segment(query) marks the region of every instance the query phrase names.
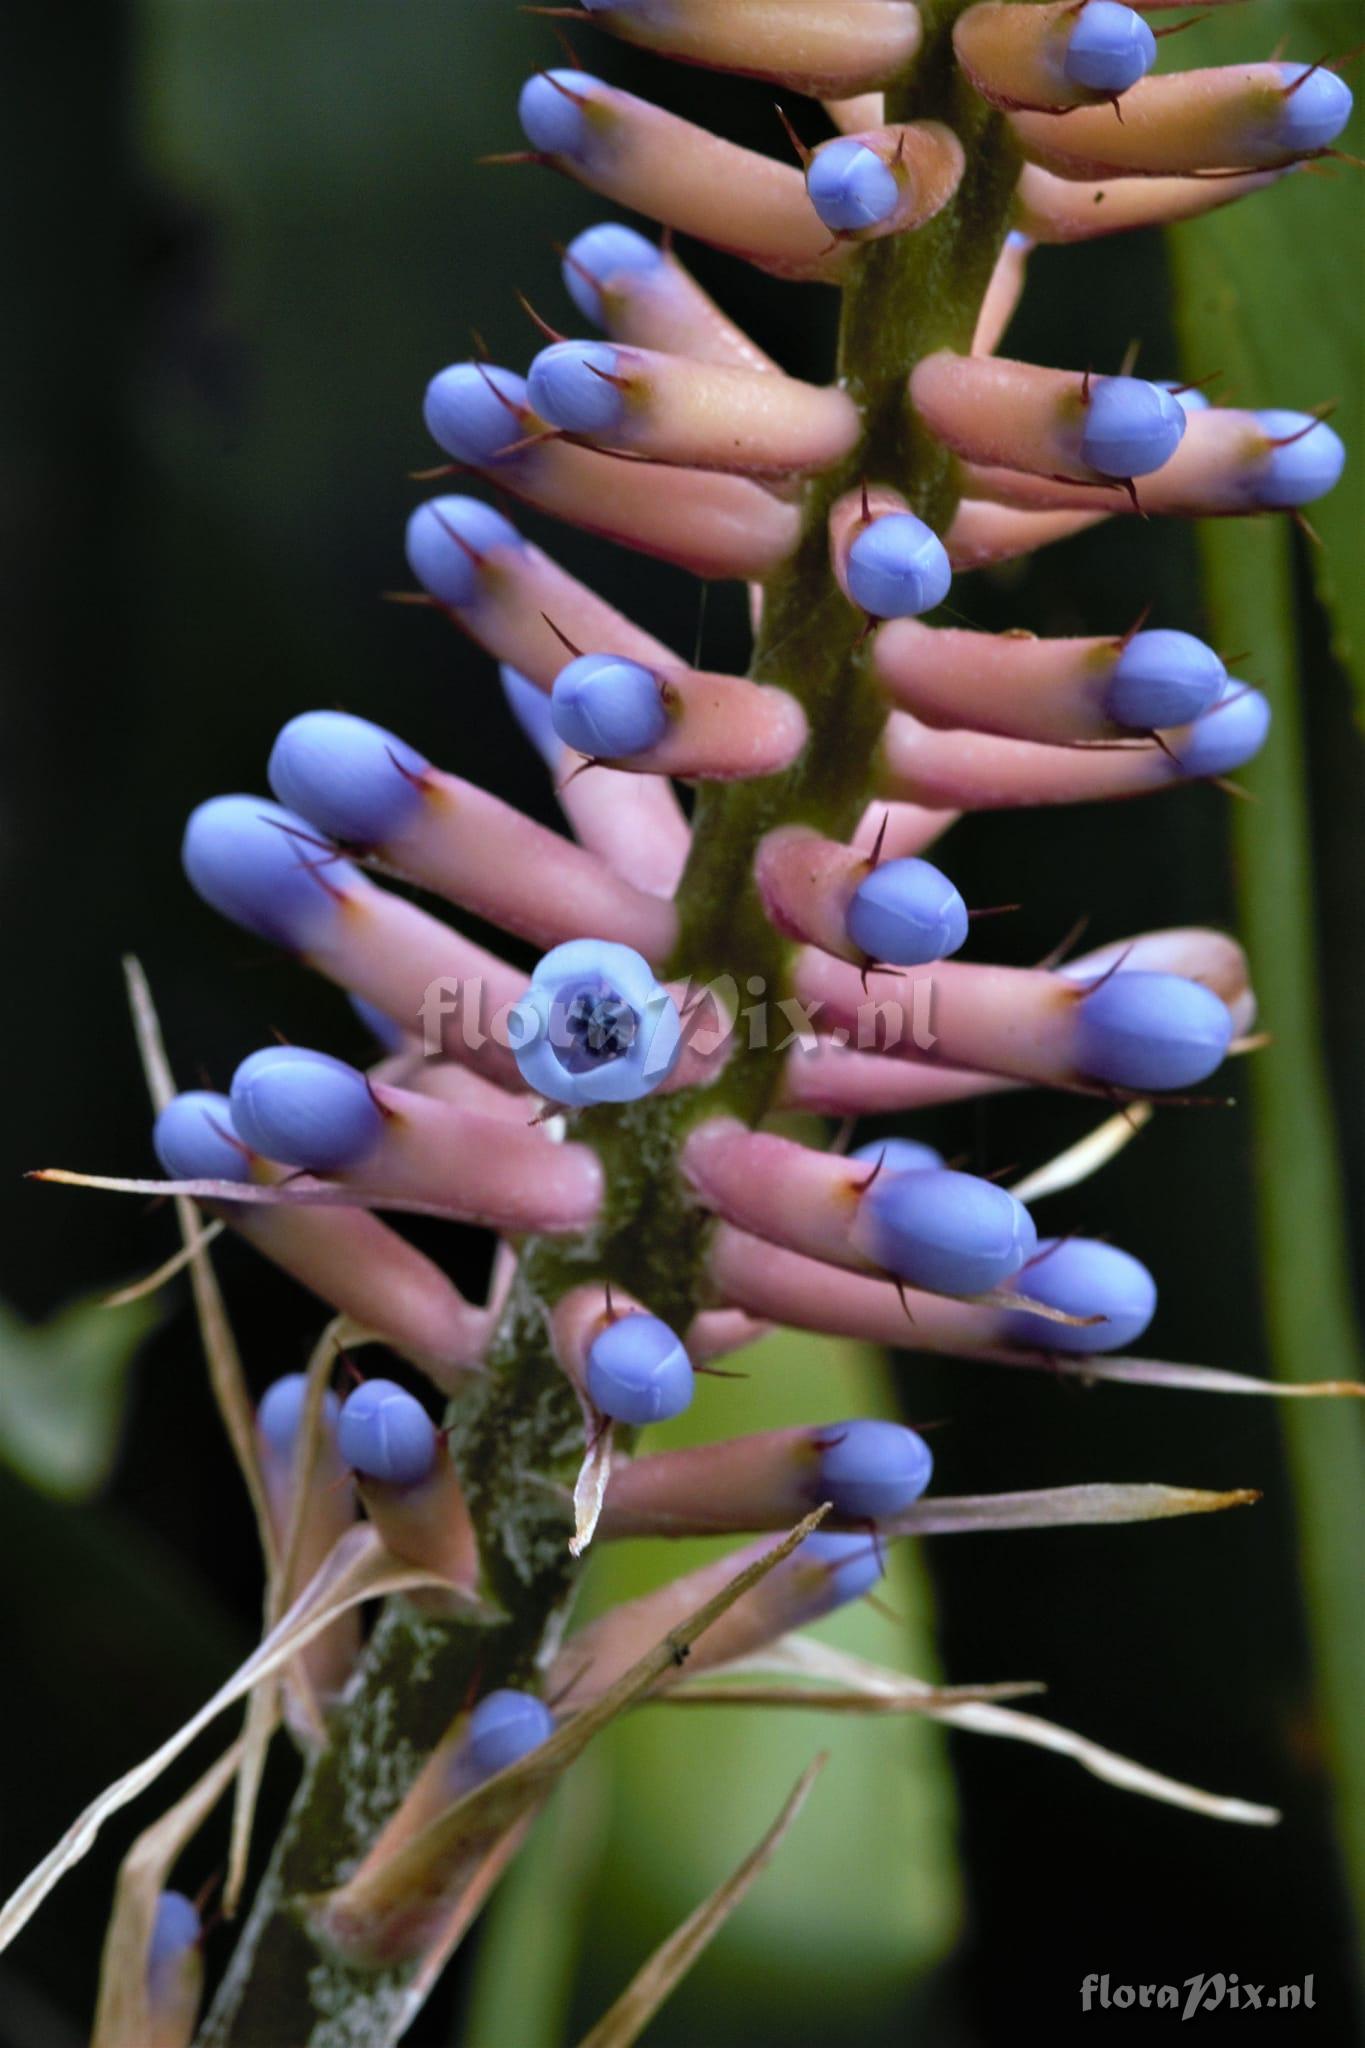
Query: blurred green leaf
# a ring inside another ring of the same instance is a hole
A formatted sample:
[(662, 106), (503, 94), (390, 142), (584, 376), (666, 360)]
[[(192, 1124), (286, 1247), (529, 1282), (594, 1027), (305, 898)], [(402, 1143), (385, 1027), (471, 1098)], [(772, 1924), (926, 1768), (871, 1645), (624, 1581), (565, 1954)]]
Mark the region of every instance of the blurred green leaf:
[[(1207, 520), (1200, 531), (1207, 599), (1216, 638), (1224, 645), (1251, 645), (1274, 712), (1272, 743), (1240, 778), (1257, 801), (1231, 807), (1242, 923), (1263, 1018), (1275, 1041), (1249, 1064), (1256, 1132), (1261, 1284), (1275, 1369), (1286, 1379), (1362, 1377), (1343, 1220), (1343, 1182), (1323, 1048), (1315, 893), (1289, 523), (1279, 520)], [(1336, 1783), (1336, 1811), (1357, 1902), (1365, 1905), (1365, 1632), (1361, 1625), (1362, 1560), (1365, 1556), (1365, 1430), (1355, 1402), (1308, 1413), (1300, 1403), (1284, 1419), (1298, 1495), (1302, 1569), (1315, 1653), (1325, 1746)], [(1275, 197), (1295, 203), (1295, 257), (1311, 284), (1286, 314), (1283, 290), (1269, 273), (1260, 278), (1265, 301), (1250, 320), (1241, 302), (1210, 291), (1210, 278), (1241, 241), (1238, 274), (1254, 275), (1259, 218), (1255, 209), (1188, 226), (1173, 237), (1178, 310), (1187, 360), (1219, 360), (1244, 391), (1313, 327), (1318, 313), (1311, 300), (1320, 190), (1294, 182)], [(1321, 20), (1343, 11), (1328, 4), (1312, 10), (1316, 33)], [(1347, 300), (1337, 252), (1336, 298)], [(1359, 384), (1359, 349), (1349, 375)]]
[[(905, 1987), (944, 1955), (959, 1929), (961, 1909), (953, 1796), (941, 1733), (926, 1722), (827, 1720), (710, 1707), (684, 1716), (646, 1710), (627, 1717), (600, 1745), (612, 1772), (608, 1844), (588, 1922), (597, 1930), (584, 2014), (600, 2010), (639, 1962), (753, 1844), (787, 1785), (808, 1764), (813, 1739), (832, 1753), (821, 1796), (803, 1815), (799, 1847), (781, 1859), (658, 2023), (660, 2041), (694, 2039), (704, 2010), (709, 2048), (801, 2025), (812, 2040), (833, 2027), (871, 2041), (904, 2005)], [(690, 1412), (649, 1436), (658, 1451), (758, 1429), (894, 1413), (885, 1365), (870, 1348), (786, 1331), (724, 1362), (746, 1378), (704, 1382)], [(930, 1679), (937, 1675), (927, 1584), (911, 1545), (900, 1543), (889, 1554), (883, 1611), (865, 1602), (834, 1617), (820, 1631), (847, 1648)], [(716, 1555), (716, 1543), (641, 1541), (590, 1552), (589, 1598), (595, 1611), (631, 1597)], [(1018, 1675), (972, 1672), (972, 1678)]]
[[(1365, 295), (1360, 276), (1360, 180), (1350, 165), (1328, 163), (1307, 168), (1260, 195), (1183, 226), (1173, 235), (1178, 285), (1177, 315), (1184, 335), (1186, 375), (1223, 374), (1213, 393), (1220, 402), (1301, 409), (1336, 402), (1333, 423), (1350, 451), (1346, 475), (1335, 491), (1308, 514), (1324, 545), (1311, 551), (1314, 583), (1331, 620), (1333, 648), (1356, 682), (1358, 715), (1365, 719), (1365, 579), (1359, 573), (1359, 538), (1365, 513), (1365, 379)], [(1309, 63), (1346, 54), (1362, 40), (1361, 0), (1270, 0), (1257, 10), (1257, 33), (1267, 49), (1284, 40), (1287, 57)], [(1179, 39), (1178, 68), (1230, 61), (1247, 54), (1247, 14), (1235, 8), (1210, 17)], [(1251, 646), (1262, 665), (1273, 660), (1271, 641), (1249, 634), (1248, 615), (1240, 611), (1228, 625), (1230, 647)], [(1360, 154), (1365, 121), (1359, 108), (1337, 146)]]
[(113, 1468), (124, 1412), (128, 1372), (135, 1352), (158, 1317), (154, 1305), (140, 1302), (113, 1311), (95, 1300), (71, 1306), (41, 1326), (32, 1326), (0, 1304), (0, 1457), (34, 1487), (63, 1500), (82, 1501), (98, 1491)]

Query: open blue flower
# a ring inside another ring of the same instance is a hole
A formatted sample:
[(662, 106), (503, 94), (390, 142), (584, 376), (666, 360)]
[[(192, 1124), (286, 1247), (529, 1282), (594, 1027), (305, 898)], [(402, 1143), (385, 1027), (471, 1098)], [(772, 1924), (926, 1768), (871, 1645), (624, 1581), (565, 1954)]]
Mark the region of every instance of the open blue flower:
[(512, 1009), (508, 1024), (509, 1043), (524, 1081), (543, 1097), (574, 1107), (636, 1100), (654, 1091), (671, 1074), (681, 1050), (681, 1022), (674, 1002), (643, 957), (629, 947), (596, 939), (581, 939), (556, 947), (536, 966), (528, 994)]

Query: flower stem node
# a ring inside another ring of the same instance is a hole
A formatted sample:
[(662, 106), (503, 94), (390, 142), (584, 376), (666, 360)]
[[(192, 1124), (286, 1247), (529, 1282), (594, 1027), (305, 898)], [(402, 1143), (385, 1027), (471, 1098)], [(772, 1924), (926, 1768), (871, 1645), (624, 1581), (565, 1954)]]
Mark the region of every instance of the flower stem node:
[(230, 1095), (234, 1127), (252, 1149), (277, 1162), (314, 1173), (335, 1173), (357, 1165), (377, 1149), (385, 1123), (363, 1072), (324, 1052), (288, 1045), (266, 1047), (245, 1059), (234, 1073)]
[(1080, 1318), (1103, 1317), (1102, 1323), (1065, 1324), (1019, 1311), (1007, 1311), (1005, 1325), (1010, 1341), (1030, 1347), (1081, 1354), (1125, 1350), (1141, 1337), (1153, 1319), (1157, 1304), (1157, 1286), (1149, 1270), (1131, 1254), (1099, 1241), (1074, 1237), (1040, 1240), (1037, 1254), (1018, 1276), (1019, 1292), (1052, 1308)]
[(581, 939), (556, 947), (537, 964), (528, 993), (513, 1009), (508, 1021), (509, 1042), (525, 1084), (548, 1099), (576, 1107), (635, 1101), (659, 1088), (670, 1076), (681, 1052), (682, 1036), (679, 1014), (669, 991), (656, 981), (648, 962), (631, 948), (598, 939)]
[(663, 1321), (646, 1313), (627, 1313), (607, 1323), (594, 1338), (586, 1354), (586, 1388), (593, 1405), (605, 1416), (635, 1426), (669, 1420), (687, 1409), (693, 1397), (695, 1376), (691, 1362), (679, 1338)]
[(1202, 984), (1174, 974), (1123, 969), (1108, 973), (1090, 990), (1081, 990), (1075, 1016), (1073, 1050), (1077, 1070), (1088, 1078), (1129, 1090), (1162, 1092), (1187, 1088), (1206, 1080), (1221, 1065), (1233, 1036), (1234, 1022), (1225, 1002)]
[(849, 1520), (881, 1522), (905, 1510), (926, 1491), (933, 1473), (933, 1456), (923, 1438), (907, 1427), (887, 1421), (860, 1419), (836, 1424), (817, 1433), (816, 1443), (820, 1462), (811, 1498), (829, 1501), (837, 1514)]
[(337, 1446), (348, 1467), (364, 1479), (402, 1490), (423, 1484), (434, 1473), (441, 1450), (437, 1429), (420, 1402), (394, 1382), (373, 1378), (355, 1389), (342, 1405), (337, 1424)]
[(863, 1191), (851, 1242), (874, 1264), (912, 1286), (949, 1296), (987, 1294), (1013, 1277), (1036, 1250), (1037, 1234), (1028, 1211), (1004, 1188), (975, 1176), (942, 1168), (878, 1175)]

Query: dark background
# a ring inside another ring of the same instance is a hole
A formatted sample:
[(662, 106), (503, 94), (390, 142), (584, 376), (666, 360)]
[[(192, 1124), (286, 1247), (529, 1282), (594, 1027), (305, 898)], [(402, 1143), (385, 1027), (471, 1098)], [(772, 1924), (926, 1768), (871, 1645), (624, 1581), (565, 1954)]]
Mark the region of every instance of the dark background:
[[(472, 168), (477, 154), (518, 144), (513, 96), (528, 67), (555, 58), (549, 30), (494, 0), (87, 3), (10, 9), (0, 33), (0, 148), (6, 150), (0, 864), (9, 977), (1, 1019), (8, 1172), (0, 1180), (0, 1294), (31, 1318), (151, 1266), (171, 1248), (168, 1223), (130, 1203), (25, 1186), (22, 1169), (51, 1161), (114, 1172), (148, 1167), (147, 1110), (122, 998), (119, 954), (135, 950), (149, 971), (180, 1078), (222, 1082), (271, 1029), (360, 1058), (363, 1039), (340, 998), (213, 919), (183, 884), (175, 852), (185, 813), (212, 792), (260, 788), (272, 733), (296, 710), (337, 703), (390, 724), (439, 761), (550, 817), (541, 775), (504, 712), (490, 664), (431, 617), (379, 601), (406, 581), (400, 537), (422, 462), (421, 388), (479, 329), (497, 359), (523, 364), (535, 340), (512, 295), (522, 286), (553, 321), (567, 316), (551, 247), (604, 209), (546, 175)], [(1034, 1377), (917, 1362), (901, 1375), (911, 1409), (953, 1418), (935, 1443), (944, 1489), (982, 1491), (1101, 1477), (1264, 1488), (1255, 1513), (1148, 1529), (945, 1543), (929, 1551), (947, 1670), (1049, 1677), (1049, 1713), (1190, 1780), (1285, 1806), (1279, 1832), (1228, 1829), (1121, 1796), (1060, 1762), (985, 1742), (955, 1746), (969, 1912), (961, 1946), (930, 1981), (884, 1988), (850, 2035), (844, 1985), (799, 2021), (727, 1987), (719, 1950), (650, 2039), (1004, 2043), (1025, 2027), (1058, 2042), (1124, 2024), (1118, 2013), (1079, 2018), (1077, 1988), (1090, 1969), (1138, 1984), (1222, 1969), (1273, 1985), (1315, 1973), (1317, 2012), (1248, 2022), (1277, 2039), (1358, 2039), (1346, 1898), (1329, 1826), (1297, 1585), (1292, 1505), (1271, 1404), (1056, 1386)], [(57, 1507), (0, 1471), (5, 1748), (0, 1753), (0, 1854), (7, 1891), (100, 1785), (156, 1744), (246, 1649), (259, 1603), (253, 1537), (210, 1410), (184, 1294), (173, 1289), (138, 1364), (115, 1483), (87, 1507)], [(1232, 918), (1226, 799), (1204, 788), (1143, 805), (980, 821), (951, 835), (948, 863), (970, 902), (1022, 901), (990, 934), (1002, 960), (1036, 960), (1084, 913), (1095, 943), (1157, 924)], [(1170, 1112), (1101, 1180), (1056, 1206), (1056, 1225), (1110, 1233), (1161, 1275), (1160, 1354), (1263, 1372), (1246, 1110)], [(1334, 1088), (1352, 1187), (1365, 1169), (1359, 1082), (1361, 746), (1309, 600), (1302, 600)], [(1121, 629), (1155, 594), (1163, 622), (1199, 628), (1199, 590), (1188, 536), (1131, 521), (954, 597), (969, 622), (1063, 632)], [(1012, 353), (1113, 367), (1136, 334), (1150, 375), (1176, 371), (1161, 241), (1150, 235), (1037, 258)], [(0, 2040), (9, 2048), (66, 2048), (86, 2025), (122, 1825), (72, 1874), (0, 1968)], [(793, 371), (827, 375), (834, 304), (689, 250), (698, 271)], [(304, 1297), (228, 1243), (220, 1263), (243, 1349), (259, 1385), (303, 1361), (318, 1321)], [(559, 531), (554, 552), (677, 646), (690, 652), (698, 597), (688, 578)], [(1075, 1106), (1020, 1102), (944, 1116), (941, 1137), (991, 1168), (1048, 1155), (1092, 1120)], [(768, 148), (771, 95), (585, 46), (586, 61)], [(743, 666), (742, 604), (718, 592), (706, 620), (706, 665)], [(621, 1981), (607, 1941), (591, 1944), (575, 2006), (585, 2024)], [(454, 2042), (454, 1982), (413, 2038)], [(474, 1239), (447, 1251), (473, 1287), (485, 1256)]]

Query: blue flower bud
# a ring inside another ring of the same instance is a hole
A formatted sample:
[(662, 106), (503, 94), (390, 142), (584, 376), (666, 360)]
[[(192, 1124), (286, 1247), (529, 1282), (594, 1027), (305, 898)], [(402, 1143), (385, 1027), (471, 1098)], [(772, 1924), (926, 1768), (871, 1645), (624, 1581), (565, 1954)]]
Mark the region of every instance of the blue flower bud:
[(915, 1431), (892, 1422), (862, 1419), (833, 1425), (818, 1436), (820, 1456), (815, 1498), (829, 1501), (838, 1514), (849, 1519), (880, 1521), (900, 1513), (923, 1494), (932, 1478), (933, 1460), (929, 1447)]
[(618, 375), (618, 353), (612, 346), (601, 342), (571, 340), (554, 344), (542, 351), (532, 363), (527, 386), (529, 400), (535, 412), (552, 425), (569, 432), (587, 435), (607, 434), (620, 425), (625, 413), (625, 395), (611, 379)]
[(1214, 651), (1194, 636), (1172, 629), (1155, 629), (1136, 633), (1123, 648), (1106, 687), (1104, 702), (1106, 714), (1114, 723), (1143, 732), (1190, 723), (1217, 701), (1227, 681), (1225, 668)]
[(656, 676), (641, 664), (614, 655), (588, 654), (571, 661), (556, 677), (550, 699), (552, 725), (560, 741), (582, 753), (603, 760), (625, 759), (656, 746), (668, 731), (669, 719)]
[(884, 1562), (879, 1544), (869, 1535), (816, 1531), (802, 1542), (792, 1554), (792, 1564), (823, 1567), (822, 1583), (809, 1604), (808, 1613), (811, 1620), (862, 1597), (884, 1576)]
[(1256, 756), (1266, 741), (1271, 723), (1271, 705), (1264, 695), (1253, 688), (1236, 680), (1230, 681), (1222, 698), (1181, 735), (1173, 747), (1181, 775), (1194, 778), (1210, 778), (1231, 774)]
[(878, 1264), (912, 1286), (951, 1296), (968, 1296), (990, 1292), (1015, 1274), (1036, 1249), (1036, 1231), (1028, 1212), (1007, 1190), (982, 1178), (945, 1169), (879, 1174), (861, 1197), (859, 1225), (862, 1248)]
[(146, 1963), (149, 1998), (154, 2007), (174, 1989), (177, 1969), (186, 1955), (198, 1946), (202, 1938), (202, 1923), (198, 1909), (190, 1899), (178, 1891), (166, 1890), (158, 1895)]
[(1126, 1349), (1149, 1327), (1157, 1305), (1157, 1287), (1149, 1270), (1133, 1256), (1106, 1243), (1080, 1238), (1040, 1240), (1038, 1253), (1020, 1275), (1017, 1283), (1020, 1293), (1073, 1316), (1104, 1316), (1103, 1324), (1064, 1325), (1021, 1311), (1008, 1313), (1005, 1320), (1012, 1341), (1052, 1351), (1085, 1354)]
[(533, 150), (573, 158), (587, 154), (591, 139), (590, 125), (580, 99), (601, 90), (601, 82), (591, 75), (568, 69), (557, 69), (546, 74), (537, 74), (526, 82), (519, 97), (518, 115), (524, 133)]
[(1275, 115), (1273, 129), (1274, 141), (1287, 152), (1306, 154), (1329, 147), (1345, 127), (1353, 109), (1353, 96), (1348, 86), (1336, 73), (1324, 67), (1313, 68), (1301, 63), (1283, 63), (1278, 67), (1285, 88), (1294, 87), (1300, 78), (1306, 81), (1283, 98)]
[[(257, 1428), (269, 1449), (281, 1463), (287, 1463), (292, 1457), (305, 1409), (308, 1385), (307, 1374), (295, 1373), (278, 1378), (266, 1391), (256, 1411)], [(333, 1392), (326, 1390), (323, 1397), (322, 1420), (324, 1430), (330, 1435), (335, 1435), (342, 1406)]]
[(878, 865), (857, 888), (848, 905), (845, 922), (849, 940), (871, 959), (896, 965), (919, 966), (958, 952), (968, 934), (968, 912), (959, 891), (939, 869), (921, 858), (899, 858)]
[(359, 995), (349, 995), (348, 1001), (355, 1015), (386, 1053), (395, 1054), (403, 1049), (405, 1037), (401, 1023)]
[(854, 232), (882, 224), (895, 214), (901, 193), (895, 174), (880, 156), (855, 137), (838, 138), (814, 154), (807, 172), (807, 189), (816, 214), (831, 232)]
[(1210, 409), (1211, 401), (1203, 391), (1173, 379), (1154, 380), (1157, 388), (1174, 396), (1188, 418), (1192, 414)]
[(689, 1407), (694, 1392), (694, 1373), (689, 1357), (677, 1336), (664, 1322), (648, 1314), (630, 1313), (619, 1317), (600, 1331), (587, 1351), (586, 1382), (589, 1397), (600, 1413), (634, 1426), (671, 1419)]
[(479, 593), (479, 556), (496, 547), (521, 549), (525, 545), (516, 528), (504, 517), (478, 499), (448, 495), (420, 505), (409, 518), (406, 533), (406, 555), (413, 573), (426, 590), (442, 603), (456, 609), (473, 605)]
[(529, 1693), (504, 1687), (487, 1695), (471, 1711), (460, 1753), (461, 1774), (479, 1783), (510, 1767), (549, 1739), (555, 1731), (554, 1715), (541, 1699)]
[(506, 701), (523, 734), (536, 750), (552, 773), (557, 771), (563, 758), (564, 746), (555, 729), (551, 699), (543, 690), (514, 668), (504, 664), (500, 668), (500, 678)]
[(517, 458), (507, 452), (526, 437), (517, 413), (527, 405), (526, 383), (521, 377), (501, 367), (465, 362), (443, 369), (429, 382), (422, 407), (425, 424), (433, 439), (452, 457), (475, 468), (485, 468)]
[(1145, 475), (1164, 466), (1179, 445), (1185, 432), (1186, 416), (1176, 397), (1159, 386), (1127, 375), (1097, 379), (1091, 386), (1081, 440), (1082, 460), (1099, 475), (1128, 480)]
[(1260, 509), (1288, 509), (1310, 503), (1331, 491), (1339, 480), (1345, 464), (1345, 447), (1330, 425), (1307, 414), (1281, 410), (1265, 410), (1255, 415), (1260, 431), (1277, 443), (1258, 459), (1249, 476), (1249, 500)]
[(264, 1048), (241, 1062), (231, 1084), (232, 1117), (237, 1130), (252, 1149), (279, 1163), (320, 1173), (337, 1171), (360, 1163), (377, 1145), (385, 1123), (361, 1071), (323, 1052), (287, 1045)]
[(391, 733), (366, 720), (336, 711), (319, 711), (296, 716), (279, 733), (268, 761), (268, 779), (277, 797), (328, 836), (361, 846), (379, 846), (401, 834), (423, 805), (421, 781), (431, 767), (422, 755)]
[(404, 1489), (427, 1481), (436, 1468), (440, 1447), (439, 1434), (420, 1402), (394, 1382), (375, 1378), (356, 1388), (342, 1405), (337, 1424), (338, 1449), (346, 1464), (363, 1478)]
[(851, 1158), (874, 1169), (879, 1166), (887, 1173), (902, 1173), (943, 1167), (943, 1156), (934, 1148), (919, 1141), (892, 1136), (873, 1140), (857, 1148), (850, 1154)]
[(247, 930), (287, 948), (302, 951), (325, 932), (336, 916), (338, 894), (359, 883), (361, 878), (349, 863), (319, 847), (317, 831), (301, 818), (268, 800), (242, 795), (214, 798), (198, 806), (189, 818), (182, 844), (182, 865), (193, 890), (214, 909)]
[(1137, 970), (1113, 972), (1084, 997), (1078, 1008), (1075, 1053), (1077, 1069), (1089, 1078), (1132, 1090), (1163, 1091), (1188, 1087), (1206, 1079), (1221, 1064), (1233, 1036), (1233, 1017), (1219, 997), (1201, 984), (1173, 974)]
[(235, 1130), (229, 1099), (224, 1094), (194, 1089), (176, 1096), (158, 1113), (153, 1130), (153, 1146), (168, 1177), (185, 1180), (214, 1179), (247, 1183), (251, 1177), (251, 1155)]
[(947, 596), (952, 578), (950, 562), (941, 541), (926, 524), (910, 513), (890, 513), (876, 518), (859, 532), (849, 548), (846, 567), (847, 584), (854, 602), (876, 618), (908, 617), (930, 611)]
[(579, 1107), (636, 1100), (653, 1091), (669, 1077), (681, 1051), (681, 1022), (671, 996), (655, 979), (649, 964), (630, 947), (596, 939), (582, 939), (556, 947), (537, 964), (528, 994), (513, 1008), (508, 1021), (508, 1041), (526, 1085), (551, 1100)]
[(571, 299), (583, 317), (602, 327), (607, 322), (601, 295), (602, 290), (608, 288), (612, 279), (629, 274), (647, 274), (658, 268), (663, 256), (658, 246), (631, 228), (609, 221), (581, 232), (569, 246), (562, 267), (563, 281)]
[(1141, 15), (1116, 0), (1087, 0), (1068, 41), (1063, 67), (1066, 78), (1072, 83), (1105, 94), (1122, 94), (1153, 67), (1157, 54), (1155, 36)]

